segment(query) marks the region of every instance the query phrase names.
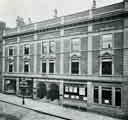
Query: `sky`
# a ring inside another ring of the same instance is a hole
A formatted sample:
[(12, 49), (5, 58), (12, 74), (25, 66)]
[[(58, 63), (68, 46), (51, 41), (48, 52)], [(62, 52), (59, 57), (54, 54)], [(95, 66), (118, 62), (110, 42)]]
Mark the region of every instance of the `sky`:
[[(6, 26), (11, 27), (15, 27), (16, 25), (16, 20), (17, 16), (19, 16), (23, 17), (26, 23), (28, 23), (28, 18), (31, 17), (32, 22), (36, 22), (48, 19), (53, 18), (53, 16), (54, 12), (53, 12), (56, 7), (58, 11), (58, 16), (61, 16), (70, 14), (86, 10), (90, 9), (92, 5), (92, 0), (0, 0), (0, 21), (2, 21), (6, 22)], [(97, 7), (100, 7), (116, 3), (123, 1), (124, 0), (96, 0), (96, 3)]]

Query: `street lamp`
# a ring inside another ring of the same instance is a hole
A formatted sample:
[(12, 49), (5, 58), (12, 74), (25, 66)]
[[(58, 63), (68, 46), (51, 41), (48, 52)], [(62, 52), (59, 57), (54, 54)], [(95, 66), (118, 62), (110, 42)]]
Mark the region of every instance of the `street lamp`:
[(25, 97), (25, 92), (27, 85), (28, 87), (27, 81), (24, 80), (26, 79), (22, 79), (20, 82), (20, 87), (22, 87), (22, 103), (24, 106), (25, 103), (25, 99), (24, 101)]

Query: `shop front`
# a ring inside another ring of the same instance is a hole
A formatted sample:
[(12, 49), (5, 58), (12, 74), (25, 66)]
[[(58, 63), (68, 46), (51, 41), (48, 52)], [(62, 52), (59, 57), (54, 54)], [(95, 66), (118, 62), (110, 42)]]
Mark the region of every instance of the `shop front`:
[[(18, 95), (21, 96), (24, 94), (25, 97), (29, 97), (32, 98), (33, 96), (33, 79), (31, 78), (20, 78), (19, 81), (19, 90)], [(26, 84), (25, 85), (24, 87), (21, 83), (23, 82), (21, 81), (25, 81)], [(24, 93), (23, 94), (23, 92), (24, 92)]]
[(82, 108), (86, 107), (87, 103), (87, 84), (86, 83), (84, 84), (79, 84), (73, 83), (75, 84), (69, 83), (64, 83), (64, 88), (63, 92), (64, 90), (63, 99), (63, 104), (72, 106), (77, 107), (81, 107)]
[(4, 82), (4, 92), (8, 94), (16, 94), (16, 79), (5, 79)]

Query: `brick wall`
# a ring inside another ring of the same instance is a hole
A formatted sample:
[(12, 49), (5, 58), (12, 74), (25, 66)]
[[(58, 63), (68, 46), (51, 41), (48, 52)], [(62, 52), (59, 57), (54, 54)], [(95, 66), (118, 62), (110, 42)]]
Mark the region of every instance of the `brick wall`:
[(124, 43), (123, 47), (124, 45), (123, 56), (123, 74), (126, 76), (128, 76), (128, 31), (124, 31)]
[(117, 75), (122, 75), (123, 73), (123, 50), (115, 50), (114, 53), (114, 74)]
[(13, 44), (17, 43), (17, 37), (12, 37), (14, 38), (5, 39), (5, 45)]
[(36, 72), (39, 73), (40, 73), (40, 63), (41, 51), (41, 43), (37, 43), (37, 61)]
[[(3, 48), (2, 48), (3, 44), (2, 44), (2, 40), (0, 36), (0, 93), (2, 91), (2, 87), (1, 87), (2, 86), (2, 55), (4, 55), (2, 54)], [(0, 35), (1, 36), (1, 35)]]
[(99, 50), (100, 46), (100, 38), (101, 40), (100, 35), (95, 35), (97, 36), (93, 36), (92, 39), (92, 49), (95, 50)]
[(14, 61), (13, 59), (14, 65), (14, 72), (17, 72), (17, 58), (18, 57), (14, 56)]
[(28, 41), (32, 41), (34, 39), (34, 35), (30, 34), (31, 35), (24, 35), (20, 37), (20, 42)]
[(119, 33), (114, 33), (114, 40), (113, 38), (114, 42), (114, 48), (116, 48), (114, 51), (114, 57), (113, 55), (114, 61), (114, 73), (115, 75), (119, 75), (123, 74), (123, 49), (122, 51), (123, 45), (123, 33), (121, 32)]
[(8, 55), (8, 47), (5, 47), (5, 57), (9, 56)]
[(111, 21), (109, 22), (107, 21), (103, 23), (93, 24), (93, 31), (97, 31), (109, 29), (118, 29), (123, 27), (123, 21), (119, 20), (115, 21)]
[(56, 73), (59, 74), (60, 74), (60, 70), (61, 66), (60, 61), (61, 59), (60, 58), (61, 54), (64, 54), (59, 52), (62, 52), (60, 51), (61, 47), (60, 49), (61, 45), (60, 43), (62, 42), (60, 40), (56, 40)]
[(30, 72), (33, 73), (34, 71), (34, 44), (31, 44), (30, 47), (30, 62), (29, 60), (30, 64)]
[(22, 56), (20, 56), (19, 59), (19, 72), (23, 72), (23, 69), (24, 61)]
[(70, 62), (70, 40), (69, 39), (65, 39), (64, 42), (64, 63), (63, 61), (64, 65), (64, 72), (65, 74), (69, 74), (69, 70)]
[(60, 36), (60, 32), (58, 31), (53, 31), (51, 32), (42, 32), (37, 35), (38, 37), (38, 39), (45, 39), (50, 38), (59, 37)]
[(81, 73), (82, 75), (87, 74), (88, 64), (87, 66), (88, 60), (88, 52), (82, 51), (84, 52), (81, 52), (80, 65), (81, 69)]
[(122, 49), (123, 47), (123, 41), (124, 43), (123, 38), (123, 33), (121, 32), (117, 32), (119, 33), (114, 33), (114, 40), (113, 38), (114, 42), (114, 48), (117, 48)]
[(70, 57), (69, 53), (64, 53), (64, 74), (69, 74), (69, 69), (70, 63), (69, 60), (70, 62)]
[(9, 59), (5, 58), (5, 72), (8, 72), (8, 60)]
[(88, 37), (82, 37), (81, 40), (81, 50), (83, 51), (88, 50)]
[(20, 55), (18, 56), (23, 56), (23, 47), (24, 47), (21, 43), (19, 47), (20, 53)]
[(100, 44), (100, 38), (101, 40), (100, 35), (95, 35), (97, 36), (93, 36), (92, 39), (92, 73), (95, 74), (99, 74), (100, 66), (100, 56), (99, 58), (100, 54), (100, 50), (99, 52)]
[(123, 4), (122, 3), (118, 3), (116, 4), (107, 6), (95, 9), (93, 12), (94, 16), (96, 14), (99, 14), (112, 11), (114, 10), (123, 8)]
[(19, 48), (20, 52), (19, 57), (19, 72), (23, 72), (23, 62), (24, 64), (23, 59), (23, 45), (20, 45)]
[(100, 66), (100, 59), (99, 55), (100, 57), (100, 52), (98, 51), (93, 51), (92, 54), (92, 73), (98, 75), (99, 74)]
[(87, 74), (88, 64), (87, 66), (88, 60), (88, 51), (87, 53), (88, 47), (88, 37), (84, 37), (82, 38), (81, 39), (81, 53), (80, 62), (81, 72), (82, 76), (83, 74)]
[(124, 53), (123, 63), (124, 61), (123, 66), (123, 74), (126, 76), (128, 76), (128, 50), (126, 48), (123, 53)]
[(83, 26), (81, 27), (77, 27), (69, 28), (64, 30), (64, 34), (65, 36), (77, 34), (83, 33), (87, 33), (88, 31), (88, 26)]

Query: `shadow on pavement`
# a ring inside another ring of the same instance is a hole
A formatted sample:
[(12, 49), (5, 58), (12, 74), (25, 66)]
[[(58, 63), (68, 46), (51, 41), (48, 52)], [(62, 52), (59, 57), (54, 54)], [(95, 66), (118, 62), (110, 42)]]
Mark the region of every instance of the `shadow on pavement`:
[(8, 114), (0, 113), (0, 120), (21, 120), (15, 116)]

